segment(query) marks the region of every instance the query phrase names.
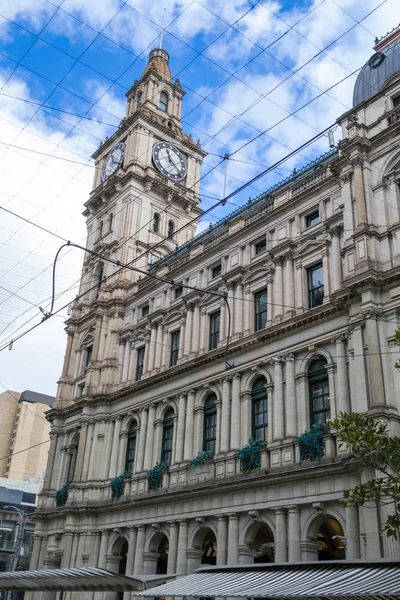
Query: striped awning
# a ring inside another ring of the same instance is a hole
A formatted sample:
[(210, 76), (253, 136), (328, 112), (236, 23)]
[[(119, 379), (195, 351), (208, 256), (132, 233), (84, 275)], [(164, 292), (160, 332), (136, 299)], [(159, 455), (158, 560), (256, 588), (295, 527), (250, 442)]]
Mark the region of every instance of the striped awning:
[(157, 587), (151, 591), (140, 592), (137, 596), (145, 596), (182, 597), (244, 597), (248, 598), (259, 597), (274, 599), (299, 598), (330, 598), (334, 599), (345, 598), (393, 598), (400, 595), (400, 561), (383, 561), (371, 563), (352, 562), (322, 563), (307, 563), (292, 565), (255, 565), (231, 568), (208, 567), (190, 575)]
[(113, 573), (104, 569), (87, 567), (88, 568), (75, 568), (32, 571), (17, 571), (0, 573), (0, 590), (11, 591), (124, 591), (135, 591), (147, 589), (164, 582), (176, 576), (162, 575), (154, 575), (134, 577), (130, 577)]

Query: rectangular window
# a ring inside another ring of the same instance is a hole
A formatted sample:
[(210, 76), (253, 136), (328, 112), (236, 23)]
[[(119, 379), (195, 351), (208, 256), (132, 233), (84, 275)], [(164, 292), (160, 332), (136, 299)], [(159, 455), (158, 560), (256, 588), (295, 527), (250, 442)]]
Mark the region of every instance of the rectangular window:
[(137, 356), (136, 377), (135, 381), (140, 381), (142, 377), (143, 371), (144, 361), (145, 351), (145, 347), (144, 347), (137, 349)]
[(170, 363), (170, 367), (172, 367), (176, 365), (178, 361), (179, 352), (180, 340), (180, 330), (177, 331), (172, 333), (171, 336), (171, 344)]
[(210, 330), (209, 351), (217, 348), (219, 343), (220, 335), (220, 311), (217, 312), (210, 315)]
[(309, 305), (309, 309), (322, 305), (324, 297), (324, 284), (323, 269), (322, 264), (319, 264), (309, 269), (308, 270), (308, 285)]
[(170, 466), (172, 458), (173, 436), (173, 421), (171, 418), (170, 422), (164, 424), (163, 432), (162, 453), (161, 460), (167, 462)]
[(183, 291), (183, 287), (182, 286), (178, 286), (180, 287), (175, 288), (174, 293), (174, 298), (176, 299), (182, 296)]
[(319, 213), (319, 210), (315, 210), (315, 211), (306, 216), (306, 226), (307, 228), (320, 223), (321, 221)]
[(213, 279), (221, 275), (222, 271), (222, 266), (220, 262), (219, 264), (213, 267), (211, 271), (211, 275)]
[(142, 307), (142, 317), (144, 317), (148, 315), (149, 313), (149, 305), (146, 305)]
[(266, 392), (262, 397), (253, 399), (252, 430), (252, 438), (265, 441), (267, 440), (268, 422), (268, 398)]
[(126, 461), (125, 466), (125, 470), (132, 474), (134, 471), (134, 467), (136, 447), (136, 441), (137, 439), (136, 432), (128, 434), (127, 447)]
[(400, 95), (394, 98), (393, 99), (393, 107), (395, 108), (400, 107)]
[(330, 409), (329, 382), (328, 378), (326, 377), (317, 381), (310, 381), (309, 385), (311, 410), (311, 424), (315, 424), (319, 423), (324, 424), (330, 421), (331, 416)]
[(266, 252), (266, 239), (263, 239), (256, 243), (255, 244), (255, 255), (258, 255), (263, 253)]
[(213, 409), (205, 411), (204, 418), (204, 431), (203, 450), (215, 452), (216, 439), (217, 419), (217, 412), (214, 404)]
[(263, 290), (254, 294), (255, 306), (255, 332), (265, 328), (267, 321), (267, 290)]

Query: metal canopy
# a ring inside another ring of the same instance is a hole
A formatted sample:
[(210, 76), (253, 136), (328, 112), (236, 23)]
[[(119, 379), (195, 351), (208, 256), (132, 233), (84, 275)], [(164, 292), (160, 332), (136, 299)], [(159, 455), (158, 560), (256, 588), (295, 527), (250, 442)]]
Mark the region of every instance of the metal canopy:
[(19, 571), (0, 573), (0, 589), (7, 591), (121, 591), (137, 591), (152, 587), (176, 576), (174, 575), (155, 575), (132, 577), (120, 575), (103, 569), (87, 567), (89, 568), (76, 568), (33, 571)]
[(332, 561), (321, 563), (255, 565), (230, 568), (208, 567), (188, 576), (158, 587), (152, 591), (143, 591), (137, 596), (156, 596), (203, 597), (260, 597), (272, 599), (301, 598), (350, 598), (373, 597), (382, 599), (393, 598), (400, 595), (400, 561), (364, 562), (337, 562), (333, 565)]

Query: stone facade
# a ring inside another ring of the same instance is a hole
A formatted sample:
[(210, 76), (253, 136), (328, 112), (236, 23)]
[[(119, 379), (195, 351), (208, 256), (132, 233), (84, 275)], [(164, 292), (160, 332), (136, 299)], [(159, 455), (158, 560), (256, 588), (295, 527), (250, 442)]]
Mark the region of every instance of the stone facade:
[[(354, 410), (387, 421), (392, 432), (399, 435), (400, 377), (394, 367), (399, 351), (393, 335), (399, 324), (400, 275), (399, 120), (395, 100), (400, 94), (399, 73), (377, 94), (338, 119), (343, 138), (340, 145), (193, 239), (193, 220), (199, 217), (198, 174), (204, 153), (180, 128), (181, 87), (168, 78), (168, 54), (157, 50), (156, 59), (128, 94), (128, 113), (117, 132), (94, 155), (100, 168), (115, 143), (127, 144), (123, 165), (102, 183), (99, 169), (86, 210), (90, 249), (147, 271), (154, 278), (126, 269), (119, 269), (91, 255), (84, 261), (80, 301), (75, 302), (67, 324), (68, 344), (56, 404), (50, 414), (52, 438), (46, 479), (37, 514), (36, 540), (31, 568), (93, 565), (130, 574), (163, 572), (183, 574), (191, 572), (203, 562), (231, 565), (256, 561), (306, 561), (321, 558), (377, 558), (399, 556), (399, 544), (379, 534), (388, 507), (344, 508), (343, 491), (371, 475), (350, 461), (333, 434), (324, 435), (324, 456), (317, 462), (300, 461), (297, 438), (314, 423), (324, 423), (342, 411)], [(152, 167), (150, 149), (159, 139), (169, 141), (187, 157), (188, 173), (184, 183), (171, 182)], [(269, 442), (262, 451), (260, 469), (244, 476), (237, 458), (238, 451), (253, 437)], [(160, 488), (149, 490), (146, 474), (161, 459), (170, 463)], [(110, 481), (127, 469), (122, 498), (112, 500)], [(55, 508), (55, 490), (70, 481), (66, 507)], [(204, 450), (214, 451), (214, 458), (191, 468), (189, 462)], [(168, 220), (174, 220), (175, 232), (166, 240)], [(170, 99), (166, 109), (159, 104), (163, 90)]]

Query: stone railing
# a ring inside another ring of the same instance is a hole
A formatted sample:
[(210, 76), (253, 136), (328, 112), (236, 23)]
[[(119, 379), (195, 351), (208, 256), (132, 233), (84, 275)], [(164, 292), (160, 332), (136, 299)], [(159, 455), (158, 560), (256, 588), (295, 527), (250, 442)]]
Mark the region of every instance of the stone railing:
[(329, 173), (328, 168), (322, 168), (317, 171), (311, 176), (306, 178), (300, 182), (292, 188), (292, 196), (294, 197), (304, 192), (310, 188), (320, 183), (328, 177)]
[(250, 213), (250, 214), (246, 216), (245, 221), (245, 225), (248, 225), (258, 220), (263, 217), (274, 209), (275, 205), (274, 201), (273, 199), (263, 205)]

